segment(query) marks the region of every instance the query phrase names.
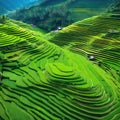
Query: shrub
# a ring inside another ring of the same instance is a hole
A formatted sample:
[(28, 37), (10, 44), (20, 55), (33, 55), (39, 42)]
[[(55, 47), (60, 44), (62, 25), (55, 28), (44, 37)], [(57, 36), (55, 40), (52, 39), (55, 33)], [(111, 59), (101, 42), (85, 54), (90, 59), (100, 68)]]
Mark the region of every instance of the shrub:
[(4, 15), (3, 15), (1, 16), (0, 17), (0, 23), (5, 24), (7, 19), (8, 18)]

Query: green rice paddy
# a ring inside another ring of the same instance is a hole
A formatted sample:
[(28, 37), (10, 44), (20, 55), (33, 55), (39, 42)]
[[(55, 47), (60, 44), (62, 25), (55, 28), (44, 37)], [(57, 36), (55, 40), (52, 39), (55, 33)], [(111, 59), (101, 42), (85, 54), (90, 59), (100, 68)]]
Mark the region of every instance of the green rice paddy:
[[(104, 27), (98, 28), (97, 26), (100, 19), (95, 17), (90, 19), (96, 20), (93, 22), (85, 21), (76, 23), (64, 29), (52, 37), (51, 36), (51, 41), (47, 41), (44, 36), (43, 32), (39, 33), (31, 29), (21, 26), (21, 24), (16, 24), (16, 22), (9, 20), (4, 24), (0, 24), (0, 120), (120, 120), (120, 75), (119, 71), (120, 65), (120, 52), (119, 54), (120, 43), (119, 39), (113, 38), (109, 39), (106, 35), (103, 39), (100, 34), (105, 34), (111, 27), (105, 22)], [(87, 53), (93, 54), (97, 60), (93, 62), (89, 60), (86, 56)], [(53, 42), (59, 45), (66, 45), (67, 49), (58, 46), (50, 42)], [(99, 60), (102, 62), (100, 66), (96, 64)], [(111, 17), (109, 25), (113, 21)], [(119, 25), (117, 19), (115, 24)], [(78, 50), (81, 49), (78, 55)], [(82, 53), (81, 50), (86, 52)], [(104, 21), (106, 19), (101, 19)], [(69, 47), (70, 43), (72, 45)]]

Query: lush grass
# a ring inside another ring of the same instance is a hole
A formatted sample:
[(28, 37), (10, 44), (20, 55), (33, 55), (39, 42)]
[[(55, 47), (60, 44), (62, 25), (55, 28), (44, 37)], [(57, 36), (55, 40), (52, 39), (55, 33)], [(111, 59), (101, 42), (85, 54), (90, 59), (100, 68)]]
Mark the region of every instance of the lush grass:
[[(0, 66), (1, 79), (0, 92), (0, 119), (11, 120), (74, 120), (91, 120), (89, 119), (98, 120), (108, 120), (112, 119), (114, 120), (120, 118), (120, 85), (118, 81), (113, 76), (103, 69), (96, 65), (92, 63), (83, 56), (73, 53), (67, 50), (63, 49), (48, 41), (44, 40), (42, 32), (39, 36), (37, 32), (24, 27), (20, 27), (19, 24), (15, 24), (15, 22), (8, 21), (8, 22), (4, 24), (0, 24), (0, 41), (0, 60), (2, 66)], [(77, 27), (78, 29), (81, 23)], [(117, 55), (119, 53), (116, 51)], [(68, 33), (63, 33), (63, 29), (62, 34)]]

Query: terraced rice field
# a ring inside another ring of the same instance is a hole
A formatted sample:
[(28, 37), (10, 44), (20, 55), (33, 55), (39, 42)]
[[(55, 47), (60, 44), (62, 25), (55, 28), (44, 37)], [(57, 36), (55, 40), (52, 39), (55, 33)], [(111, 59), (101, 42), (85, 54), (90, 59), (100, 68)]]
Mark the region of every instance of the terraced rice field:
[(103, 69), (108, 72), (113, 76), (114, 73), (114, 78), (120, 82), (120, 21), (119, 17), (114, 18), (109, 16), (110, 15), (102, 15), (100, 16), (95, 16), (91, 18), (86, 19), (82, 21), (77, 22), (65, 28), (57, 33), (53, 34), (49, 34), (50, 36), (50, 41), (56, 44), (72, 51), (78, 54), (80, 54), (88, 58), (88, 55), (92, 55), (94, 56), (96, 60), (94, 62), (100, 66)]
[(0, 119), (3, 120), (120, 120), (120, 83), (113, 76), (103, 69), (97, 65), (88, 60), (84, 56), (73, 53), (45, 40), (41, 37), (36, 35), (36, 32), (23, 28), (9, 21), (5, 24), (0, 24), (0, 73)]

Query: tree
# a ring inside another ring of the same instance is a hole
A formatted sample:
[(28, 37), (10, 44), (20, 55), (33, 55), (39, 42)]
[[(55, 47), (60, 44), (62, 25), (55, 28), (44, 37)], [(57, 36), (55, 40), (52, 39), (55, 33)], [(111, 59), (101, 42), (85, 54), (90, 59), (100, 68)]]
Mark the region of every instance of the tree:
[(1, 16), (0, 17), (0, 23), (5, 24), (7, 19), (8, 18), (4, 15), (3, 15)]

